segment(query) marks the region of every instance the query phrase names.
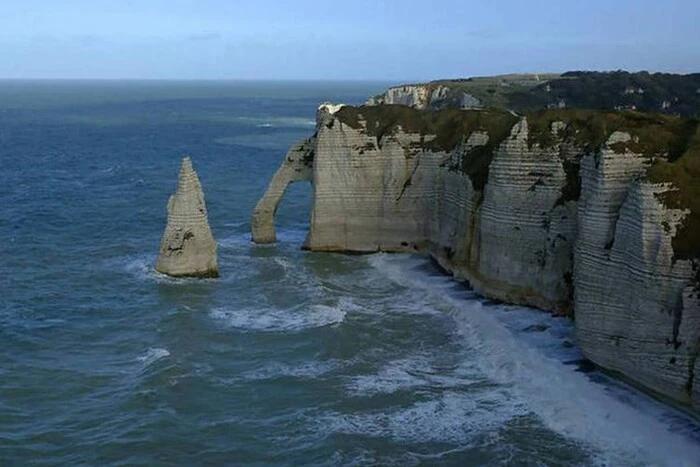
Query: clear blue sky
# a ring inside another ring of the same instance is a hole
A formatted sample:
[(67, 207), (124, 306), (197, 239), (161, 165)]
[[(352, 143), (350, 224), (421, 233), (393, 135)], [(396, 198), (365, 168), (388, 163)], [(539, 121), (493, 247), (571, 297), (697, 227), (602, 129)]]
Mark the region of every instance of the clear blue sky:
[(700, 72), (700, 0), (492, 0), (482, 1), (460, 0), (387, 1), (353, 0), (195, 0), (1, 0), (0, 5), (0, 78), (105, 78), (366, 79), (406, 81), (515, 72), (562, 71), (573, 69), (618, 69), (684, 72)]

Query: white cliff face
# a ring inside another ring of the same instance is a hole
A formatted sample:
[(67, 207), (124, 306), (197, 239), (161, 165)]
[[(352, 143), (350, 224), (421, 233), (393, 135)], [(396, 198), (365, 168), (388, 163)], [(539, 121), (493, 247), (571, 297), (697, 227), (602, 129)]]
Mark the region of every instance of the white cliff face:
[(160, 250), (155, 269), (161, 273), (175, 277), (218, 277), (216, 244), (209, 226), (203, 192), (199, 179), (193, 168), (189, 157), (184, 157), (180, 171), (178, 187), (176, 193), (170, 197), (167, 208), (168, 214), (167, 225), (161, 243)]
[(420, 109), (426, 109), (430, 101), (431, 92), (426, 85), (405, 85), (403, 86), (389, 88), (384, 94), (369, 99), (366, 105), (378, 105), (382, 104), (403, 105)]
[(333, 114), (337, 113), (341, 108), (345, 106), (344, 104), (333, 104), (329, 102), (325, 102), (318, 107), (317, 111), (320, 112), (327, 112), (332, 115)]
[[(700, 408), (700, 331), (700, 261), (674, 260), (672, 240), (687, 211), (666, 208), (658, 196), (672, 187), (644, 181), (649, 159), (619, 148), (631, 142), (631, 135), (615, 131), (598, 151), (583, 150), (574, 142), (579, 130), (569, 122), (550, 123), (547, 138), (533, 138), (528, 120), (521, 119), (502, 142), (495, 145), (487, 131), (475, 129), (448, 151), (430, 149), (437, 135), (395, 127), (377, 135), (364, 119), (343, 121), (343, 116), (322, 108), (319, 112), (316, 139), (308, 142), (315, 149), (312, 166), (313, 200), (310, 229), (304, 248), (321, 251), (409, 251), (429, 254), (458, 280), (467, 280), (480, 294), (512, 303), (530, 305), (562, 314), (575, 315), (578, 344), (590, 360), (671, 398)], [(462, 166), (473, 162), (470, 156), (489, 146), (493, 148), (486, 181), (463, 172)]]
[[(391, 105), (403, 105), (419, 109), (425, 109), (439, 107), (449, 101), (451, 105), (464, 109), (474, 109), (482, 107), (481, 101), (470, 94), (462, 92), (458, 92), (443, 84), (437, 83), (427, 83), (429, 84), (406, 85), (389, 88), (384, 94), (372, 97), (365, 104), (371, 106), (384, 104)], [(450, 99), (454, 96), (454, 100)]]
[(581, 161), (582, 192), (579, 204), (579, 231), (574, 260), (575, 264), (574, 276), (577, 341), (588, 358), (605, 368), (619, 372), (649, 388), (699, 408), (698, 382), (692, 380), (700, 345), (700, 308), (688, 280), (693, 274), (691, 261), (675, 260), (671, 241), (676, 232), (676, 227), (688, 212), (667, 208), (658, 200), (658, 195), (668, 190), (668, 186), (651, 184), (640, 179), (644, 173), (646, 157), (629, 152), (618, 154), (608, 147), (615, 142), (629, 140), (629, 135), (617, 133), (612, 135), (606, 148), (597, 155), (588, 155)]
[(571, 146), (561, 142), (550, 148), (541, 148), (536, 144), (529, 146), (527, 121), (523, 119), (513, 129), (511, 135), (494, 154), (479, 215), (479, 248), (472, 281), (476, 288), (508, 302), (525, 304), (562, 313), (568, 312), (570, 300), (570, 277), (572, 269), (572, 252), (576, 234), (576, 202), (564, 199), (562, 191), (567, 182), (564, 161), (575, 161), (581, 153)]
[(406, 148), (420, 142), (420, 135), (401, 134), (396, 137), (386, 137), (380, 141), (361, 130), (356, 130), (337, 119), (330, 119), (319, 127), (316, 143), (316, 154), (322, 153), (325, 157), (315, 158), (313, 170), (313, 200), (310, 231), (304, 246), (309, 249), (332, 251), (374, 251), (403, 249), (424, 237), (423, 202), (415, 196), (415, 190), (406, 191), (419, 164), (418, 154)]

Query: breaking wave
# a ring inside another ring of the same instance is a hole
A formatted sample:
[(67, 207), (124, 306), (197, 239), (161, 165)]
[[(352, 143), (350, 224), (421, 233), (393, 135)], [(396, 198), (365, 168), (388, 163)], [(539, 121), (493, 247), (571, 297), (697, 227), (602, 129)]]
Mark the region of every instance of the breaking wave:
[(319, 304), (288, 309), (258, 308), (227, 309), (218, 307), (211, 312), (212, 317), (231, 327), (249, 331), (282, 332), (297, 331), (341, 324), (345, 320), (346, 312), (345, 305), (341, 302), (334, 306)]

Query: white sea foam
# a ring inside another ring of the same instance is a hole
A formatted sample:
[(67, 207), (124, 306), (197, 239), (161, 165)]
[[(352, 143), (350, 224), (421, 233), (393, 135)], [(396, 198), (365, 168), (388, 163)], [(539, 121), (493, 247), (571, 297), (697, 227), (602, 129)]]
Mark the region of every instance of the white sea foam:
[(174, 278), (161, 273), (155, 270), (154, 266), (155, 262), (155, 256), (149, 255), (123, 257), (115, 262), (120, 263), (126, 272), (134, 276), (140, 281), (152, 281), (160, 283), (168, 283), (173, 284), (193, 282), (203, 282), (216, 281), (217, 279), (180, 278)]
[(254, 125), (258, 127), (308, 127), (315, 126), (316, 122), (315, 119), (311, 119), (304, 117), (246, 117), (242, 116), (237, 118), (238, 121)]
[(291, 272), (298, 268), (296, 264), (295, 264), (288, 258), (280, 256), (274, 256), (273, 261), (283, 269), (287, 273)]
[(224, 223), (223, 225), (228, 228), (237, 228), (249, 225), (249, 221), (245, 220), (247, 221), (229, 221)]
[(407, 442), (445, 442), (468, 444), (474, 437), (499, 428), (515, 417), (527, 415), (528, 410), (526, 406), (508, 398), (508, 394), (490, 390), (479, 392), (444, 391), (439, 397), (390, 410), (346, 413), (332, 412), (320, 415), (316, 420), (321, 430), (337, 433), (361, 435)]
[(253, 381), (275, 379), (282, 377), (307, 378), (317, 378), (341, 366), (343, 362), (335, 360), (326, 362), (312, 361), (308, 361), (296, 364), (292, 364), (277, 362), (266, 363), (263, 367), (244, 373), (241, 378), (249, 381)]
[(106, 173), (110, 173), (114, 171), (122, 171), (122, 165), (120, 164), (115, 164), (117, 165), (113, 165), (106, 168), (100, 169), (100, 172)]
[(138, 361), (142, 362), (144, 369), (159, 360), (167, 357), (171, 355), (167, 349), (161, 348), (149, 348), (145, 353), (137, 358)]
[(351, 378), (347, 385), (352, 395), (361, 396), (370, 396), (376, 394), (389, 394), (401, 390), (410, 389), (426, 385), (426, 379), (416, 374), (420, 369), (424, 369), (428, 364), (422, 359), (404, 359), (391, 362), (381, 368), (376, 375), (362, 375)]
[(440, 389), (463, 389), (467, 388), (471, 391), (486, 387), (493, 389), (494, 385), (489, 383), (484, 376), (476, 367), (475, 363), (470, 360), (463, 360), (460, 365), (449, 370), (441, 368), (435, 368), (435, 363), (425, 355), (412, 355), (408, 357), (391, 361), (385, 364), (374, 374), (361, 375), (350, 378), (346, 385), (352, 396), (372, 396), (378, 394), (388, 394), (403, 390), (422, 388), (432, 391)]
[(319, 304), (288, 309), (262, 308), (246, 308), (232, 309), (216, 308), (210, 313), (214, 317), (232, 327), (252, 331), (281, 332), (298, 331), (306, 329), (337, 325), (344, 321), (348, 309), (342, 300), (334, 306)]
[[(553, 324), (556, 320), (544, 314), (526, 311), (519, 312), (517, 330), (506, 324), (514, 307), (486, 306), (479, 300), (463, 300), (451, 292), (450, 279), (430, 276), (415, 271), (421, 260), (411, 258), (377, 255), (370, 262), (379, 271), (398, 283), (414, 290), (419, 289), (435, 303), (446, 302), (450, 304), (457, 328), (468, 346), (477, 353), (475, 360), (481, 372), (494, 382), (507, 389), (508, 397), (494, 405), (497, 414), (515, 409), (514, 414), (533, 413), (550, 429), (562, 435), (594, 447), (600, 454), (600, 463), (656, 465), (697, 465), (700, 455), (700, 446), (681, 433), (673, 432), (661, 414), (672, 411), (630, 388), (625, 389), (626, 399), (635, 399), (633, 405), (611, 392), (609, 387), (593, 381), (570, 365), (563, 365), (560, 356), (555, 354), (550, 345), (543, 345), (536, 333), (520, 333), (526, 323), (528, 312), (533, 319), (530, 324), (546, 321)], [(560, 321), (548, 329), (567, 338)], [(461, 407), (453, 407), (455, 412), (460, 413)], [(469, 404), (469, 397), (459, 403)], [(442, 429), (438, 426), (434, 426), (438, 433)], [(506, 402), (505, 408), (499, 405)]]
[(155, 256), (149, 255), (141, 255), (137, 256), (131, 256), (119, 259), (125, 270), (130, 274), (136, 276), (136, 278), (142, 281), (147, 280), (167, 280), (167, 276), (158, 273), (154, 268), (155, 260)]

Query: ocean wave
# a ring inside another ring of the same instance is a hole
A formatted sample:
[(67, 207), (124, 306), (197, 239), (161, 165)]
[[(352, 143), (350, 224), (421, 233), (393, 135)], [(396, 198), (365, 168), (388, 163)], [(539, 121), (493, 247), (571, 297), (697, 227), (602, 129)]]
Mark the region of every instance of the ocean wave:
[(117, 165), (112, 165), (108, 167), (100, 169), (100, 172), (105, 173), (111, 173), (114, 171), (120, 172), (124, 170), (121, 164), (115, 164)]
[(481, 373), (475, 369), (474, 363), (470, 360), (466, 360), (453, 369), (436, 368), (435, 362), (426, 355), (414, 355), (410, 357), (394, 360), (384, 364), (375, 374), (366, 374), (350, 377), (346, 385), (351, 396), (373, 396), (379, 394), (390, 394), (398, 391), (413, 390), (423, 387), (427, 390), (467, 388), (474, 391), (480, 388), (493, 388), (494, 384), (487, 382)]
[(472, 392), (444, 391), (441, 395), (430, 400), (417, 402), (407, 406), (379, 412), (352, 413), (330, 412), (318, 415), (315, 421), (323, 432), (386, 438), (402, 442), (440, 442), (460, 444), (467, 444), (477, 436), (498, 429), (514, 418), (528, 415), (529, 409), (524, 405), (509, 399), (508, 395), (494, 391), (487, 391), (477, 394)]
[(290, 309), (254, 308), (227, 309), (217, 308), (211, 311), (212, 317), (223, 322), (228, 326), (249, 331), (276, 332), (284, 332), (299, 331), (307, 329), (338, 325), (342, 323), (345, 319), (347, 311), (342, 301), (335, 306), (318, 304)]
[(140, 280), (157, 280), (166, 279), (167, 277), (155, 271), (154, 266), (156, 258), (155, 255), (140, 255), (138, 256), (129, 256), (120, 258), (115, 261), (121, 264), (121, 265), (125, 271)]
[(336, 369), (345, 363), (338, 361), (307, 361), (296, 364), (291, 364), (278, 362), (274, 362), (267, 364), (261, 368), (243, 373), (241, 376), (244, 380), (251, 381), (268, 380), (277, 379), (283, 377), (289, 377), (307, 379), (305, 378), (315, 379)]
[(146, 368), (158, 361), (171, 355), (167, 349), (161, 348), (150, 348), (143, 354), (136, 358), (142, 363), (142, 368)]
[[(566, 352), (560, 344), (571, 335), (563, 332), (562, 327), (571, 326), (548, 315), (522, 307), (505, 306), (487, 306), (480, 300), (465, 300), (451, 290), (451, 280), (447, 277), (439, 278), (416, 272), (421, 259), (378, 255), (369, 262), (393, 280), (432, 299), (436, 303), (441, 302), (449, 304), (459, 333), (469, 349), (477, 353), (473, 358), (482, 373), (495, 383), (508, 389), (508, 403), (515, 403), (536, 415), (546, 427), (565, 437), (590, 445), (599, 452), (599, 462), (616, 464), (693, 465), (700, 457), (700, 446), (681, 433), (670, 432), (669, 425), (662, 417), (671, 410), (626, 386), (624, 399), (610, 392), (610, 387), (594, 381), (570, 365), (563, 365)], [(544, 322), (551, 326), (545, 339), (535, 333), (522, 332), (527, 323), (536, 324)], [(520, 318), (507, 324), (513, 311)], [(557, 342), (556, 351), (552, 351), (551, 341)], [(637, 402), (630, 406), (629, 398)]]
[(397, 360), (384, 365), (376, 374), (361, 375), (352, 377), (346, 385), (351, 395), (358, 396), (369, 396), (377, 394), (388, 394), (396, 392), (400, 390), (408, 390), (428, 385), (427, 379), (423, 377), (424, 373), (429, 370), (429, 364), (423, 356), (418, 358)]

